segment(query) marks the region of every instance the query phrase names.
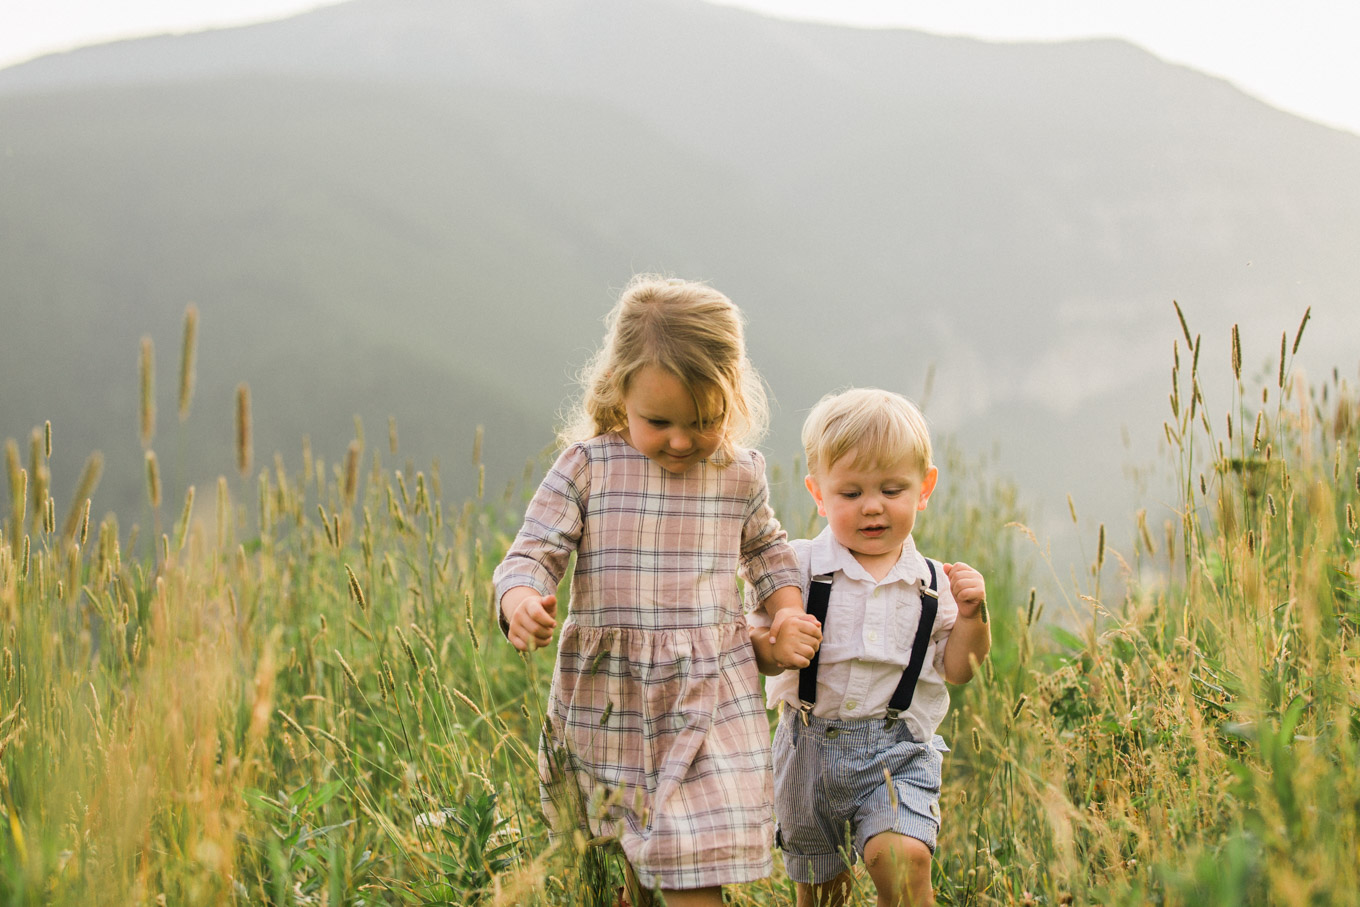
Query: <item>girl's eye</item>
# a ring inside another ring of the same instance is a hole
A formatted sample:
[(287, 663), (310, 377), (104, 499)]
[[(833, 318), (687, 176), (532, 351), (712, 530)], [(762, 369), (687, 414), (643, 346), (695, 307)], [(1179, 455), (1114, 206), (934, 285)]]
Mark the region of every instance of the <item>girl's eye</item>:
[(648, 424), (655, 428), (667, 428), (669, 423), (663, 420), (647, 419)]

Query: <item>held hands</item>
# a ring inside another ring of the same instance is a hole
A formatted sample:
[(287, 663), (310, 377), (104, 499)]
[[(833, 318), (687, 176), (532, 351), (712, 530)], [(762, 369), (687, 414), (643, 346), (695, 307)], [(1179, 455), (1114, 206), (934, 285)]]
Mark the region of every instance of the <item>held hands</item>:
[(951, 593), (958, 607), (958, 617), (966, 619), (979, 619), (985, 624), (989, 622), (985, 597), (985, 583), (981, 573), (965, 563), (959, 562), (952, 564), (943, 564), (944, 571), (949, 580)]
[(501, 607), (509, 625), (508, 638), (518, 651), (529, 651), (550, 645), (557, 622), (555, 618), (557, 599), (555, 595), (541, 596), (531, 587), (514, 587), (502, 597)]
[(814, 617), (805, 613), (799, 608), (779, 610), (773, 618), (768, 639), (773, 648), (772, 655), (778, 667), (786, 669), (806, 667), (820, 646), (822, 636), (820, 624)]

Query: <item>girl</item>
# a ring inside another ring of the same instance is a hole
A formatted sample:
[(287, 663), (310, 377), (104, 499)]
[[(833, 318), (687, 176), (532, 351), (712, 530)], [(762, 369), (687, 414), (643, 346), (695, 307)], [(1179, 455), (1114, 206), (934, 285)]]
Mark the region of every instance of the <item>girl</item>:
[(721, 885), (763, 878), (772, 870), (772, 789), (768, 725), (735, 577), (739, 572), (774, 616), (770, 637), (776, 660), (796, 668), (807, 664), (817, 641), (802, 615), (799, 564), (769, 506), (763, 457), (747, 447), (765, 428), (765, 400), (759, 377), (746, 359), (741, 314), (726, 296), (702, 284), (643, 275), (632, 279), (608, 318), (605, 343), (583, 373), (583, 398), (560, 438), (565, 448), (529, 503), (523, 527), (494, 575), (501, 629), (521, 652), (550, 644), (556, 624), (556, 589), (572, 552), (576, 553), (569, 612), (562, 626), (540, 751), (543, 806), (558, 835), (579, 827), (594, 837), (616, 838), (642, 891), (661, 890), (670, 906), (722, 905)]

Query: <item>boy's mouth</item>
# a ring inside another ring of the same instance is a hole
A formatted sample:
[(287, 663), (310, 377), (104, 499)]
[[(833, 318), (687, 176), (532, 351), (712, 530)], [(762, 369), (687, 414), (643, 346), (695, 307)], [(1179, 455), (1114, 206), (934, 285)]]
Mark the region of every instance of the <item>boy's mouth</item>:
[(861, 534), (871, 537), (877, 537), (887, 532), (888, 527), (880, 525), (875, 525), (863, 527), (859, 530)]

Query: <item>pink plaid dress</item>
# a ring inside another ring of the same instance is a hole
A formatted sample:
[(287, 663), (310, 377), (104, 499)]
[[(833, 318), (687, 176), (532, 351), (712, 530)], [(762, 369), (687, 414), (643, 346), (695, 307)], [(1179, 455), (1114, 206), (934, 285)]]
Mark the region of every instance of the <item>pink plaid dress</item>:
[(528, 586), (545, 595), (555, 591), (573, 550), (576, 554), (569, 609), (561, 630), (539, 759), (545, 812), (558, 834), (579, 826), (594, 836), (616, 837), (644, 887), (686, 889), (755, 880), (770, 874), (773, 831), (770, 738), (757, 670), (735, 578), (739, 572), (762, 600), (779, 587), (800, 583), (799, 565), (769, 504), (762, 456), (742, 449), (727, 466), (704, 460), (682, 475), (671, 475), (611, 432), (564, 450), (531, 501), (521, 530), (495, 575), (497, 601), (511, 587)]

